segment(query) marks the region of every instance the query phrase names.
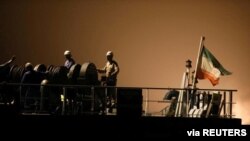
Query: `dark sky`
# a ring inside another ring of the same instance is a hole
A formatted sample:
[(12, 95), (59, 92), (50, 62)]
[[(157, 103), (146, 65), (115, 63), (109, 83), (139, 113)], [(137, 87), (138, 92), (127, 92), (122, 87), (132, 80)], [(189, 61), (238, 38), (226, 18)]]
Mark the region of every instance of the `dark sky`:
[(214, 54), (224, 67), (234, 74), (221, 78), (219, 85), (213, 87), (208, 80), (199, 81), (198, 88), (238, 89), (233, 100), (238, 104), (234, 105), (234, 110), (237, 117), (243, 118), (243, 123), (250, 123), (250, 114), (249, 110), (250, 102), (249, 74), (250, 66), (249, 58), (250, 48), (250, 1), (248, 0), (130, 0), (45, 0), (41, 1), (35, 0), (0, 0), (0, 30), (1, 62), (8, 60), (14, 53), (17, 57), (16, 64), (21, 65), (29, 61), (34, 64), (61, 65), (64, 63), (63, 51), (67, 49), (71, 50), (74, 57), (77, 63), (82, 64), (89, 61), (94, 63), (98, 67), (102, 67), (106, 61), (105, 54), (108, 50), (112, 50), (115, 58), (119, 64), (121, 69), (118, 79), (118, 86), (166, 87), (180, 87), (183, 72), (185, 71), (185, 62), (188, 58), (193, 61), (193, 66), (195, 66), (201, 36), (206, 36), (205, 46)]

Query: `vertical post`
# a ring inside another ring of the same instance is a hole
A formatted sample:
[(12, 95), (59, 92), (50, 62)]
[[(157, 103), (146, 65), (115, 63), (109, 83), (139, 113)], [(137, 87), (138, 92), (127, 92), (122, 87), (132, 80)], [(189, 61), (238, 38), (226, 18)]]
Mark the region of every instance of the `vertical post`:
[[(22, 84), (20, 84), (19, 87), (20, 87), (19, 96), (19, 103), (16, 104), (20, 107), (24, 107), (25, 105), (24, 104), (22, 105), (21, 106), (22, 102)], [(21, 108), (19, 112), (23, 111), (24, 109), (21, 110)], [(15, 85), (14, 84), (14, 86), (15, 86)]]
[(44, 111), (43, 110), (44, 96), (43, 94), (45, 93), (42, 91), (40, 91), (40, 112)]
[(186, 98), (187, 96), (186, 103), (186, 117), (188, 117), (188, 115), (190, 107), (189, 99), (190, 97), (189, 90), (186, 90), (186, 96), (187, 94)]
[(232, 91), (230, 91), (229, 94), (229, 108), (230, 106), (229, 111), (229, 117), (232, 118), (232, 110), (233, 98)]
[(63, 88), (63, 92), (62, 105), (62, 113), (60, 114), (65, 115), (65, 104), (67, 92), (67, 90), (64, 86)]
[[(191, 95), (194, 94), (195, 90), (194, 90), (196, 87), (197, 73), (199, 63), (200, 65), (201, 57), (201, 53), (203, 49), (204, 45), (203, 44), (204, 39), (205, 41), (205, 37), (203, 36), (201, 36), (199, 47), (198, 53), (196, 61), (196, 65), (194, 73), (194, 77), (192, 87)], [(189, 112), (190, 105), (188, 103), (187, 107), (186, 107), (188, 112)], [(189, 98), (188, 96), (187, 98)], [(188, 115), (188, 113), (186, 114)]]
[(145, 102), (145, 115), (149, 114), (148, 113), (148, 103), (149, 91), (148, 93), (149, 89), (146, 89), (146, 93)]
[(191, 66), (192, 62), (191, 60), (187, 60), (186, 63), (186, 71), (187, 75), (186, 73), (187, 77), (187, 87), (190, 87), (192, 84), (193, 83), (189, 80), (191, 80), (190, 77), (191, 79), (190, 74), (190, 68), (192, 68), (192, 64)]
[(196, 61), (196, 65), (194, 74), (194, 78), (192, 86), (193, 86), (193, 90), (196, 86), (196, 82), (197, 76), (196, 77), (197, 74), (198, 66), (200, 62), (201, 52), (203, 49), (203, 42), (205, 39), (206, 38), (202, 36), (200, 42), (198, 53), (197, 60)]
[(94, 106), (95, 102), (95, 97), (94, 86), (91, 86), (91, 111), (93, 114), (94, 110), (94, 108), (95, 104)]
[[(184, 88), (190, 88), (192, 85), (192, 83), (190, 83), (190, 68), (192, 68), (192, 64), (191, 66), (192, 61), (191, 60), (187, 60), (186, 63), (186, 72), (187, 86), (185, 83)], [(185, 108), (186, 111), (185, 116), (188, 116), (190, 106), (189, 105), (189, 99), (190, 95), (189, 90), (186, 90), (186, 110)]]
[[(115, 89), (115, 97), (114, 102), (115, 106), (113, 107), (114, 109), (113, 110), (115, 114), (116, 116), (117, 114), (117, 87), (115, 86), (114, 85)], [(114, 110), (115, 110), (116, 111), (114, 111)]]
[(226, 106), (227, 101), (226, 96), (226, 91), (224, 91), (223, 96), (224, 101), (223, 102), (223, 107), (224, 105), (223, 109), (223, 113), (224, 115), (222, 116), (226, 117), (227, 116), (226, 109), (227, 104)]
[[(182, 106), (183, 98), (183, 94), (184, 90), (183, 89), (179, 91), (179, 94), (177, 104), (175, 111), (175, 117), (180, 117), (181, 116)], [(181, 85), (181, 88), (185, 88), (186, 84), (186, 72), (184, 72)]]
[(107, 116), (108, 112), (108, 99), (109, 101), (108, 96), (108, 90), (107, 85), (104, 85), (105, 91), (105, 112)]

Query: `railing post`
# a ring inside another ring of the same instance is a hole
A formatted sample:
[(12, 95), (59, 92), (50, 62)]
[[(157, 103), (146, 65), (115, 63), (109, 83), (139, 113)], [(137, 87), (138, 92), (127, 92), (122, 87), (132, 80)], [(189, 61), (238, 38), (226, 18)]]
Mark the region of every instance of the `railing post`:
[(42, 91), (40, 91), (40, 112), (44, 111), (43, 110), (44, 105), (43, 107), (44, 100), (44, 94), (43, 96), (44, 92)]
[(232, 91), (230, 91), (229, 94), (229, 117), (232, 118), (232, 110), (233, 98)]
[(223, 114), (224, 118), (227, 116), (226, 109), (226, 105), (227, 101), (226, 97), (227, 99), (226, 95), (226, 91), (224, 91), (223, 96), (224, 101), (223, 102), (223, 112), (224, 116)]
[(190, 105), (189, 101), (190, 97), (189, 90), (186, 90), (186, 99), (187, 97), (186, 104), (186, 115), (184, 116), (188, 117), (189, 110), (191, 105)]
[(94, 106), (95, 102), (95, 93), (94, 86), (91, 86), (91, 111), (93, 114), (94, 110), (94, 108), (95, 104)]
[(63, 88), (63, 92), (62, 103), (62, 113), (60, 114), (65, 115), (65, 104), (67, 92), (67, 90), (64, 86)]
[(146, 93), (145, 102), (145, 113), (146, 117), (148, 113), (148, 102), (149, 92), (148, 91), (150, 90), (146, 89)]

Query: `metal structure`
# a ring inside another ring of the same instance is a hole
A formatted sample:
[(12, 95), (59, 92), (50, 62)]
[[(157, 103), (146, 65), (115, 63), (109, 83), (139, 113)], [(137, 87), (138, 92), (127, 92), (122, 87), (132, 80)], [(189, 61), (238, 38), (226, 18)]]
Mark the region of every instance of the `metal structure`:
[[(96, 67), (93, 63), (87, 62), (81, 65), (77, 64), (73, 65), (69, 70), (62, 66), (55, 66), (51, 65), (47, 67), (45, 65), (41, 64), (36, 65), (34, 70), (46, 74), (46, 79), (41, 82), (41, 84), (21, 84), (21, 79), (25, 71), (23, 66), (18, 66), (14, 65), (5, 69), (0, 75), (5, 75), (1, 81), (0, 90), (0, 104), (8, 107), (12, 107), (10, 113), (21, 114), (30, 114), (28, 113), (40, 114), (45, 113), (49, 115), (53, 114), (62, 115), (82, 115), (91, 114), (118, 115), (123, 115), (155, 116), (178, 117), (204, 118), (213, 117), (233, 118), (233, 93), (238, 90), (222, 89), (194, 89), (190, 86), (192, 78), (190, 73), (191, 61), (187, 59), (186, 64), (187, 69), (184, 73), (181, 88), (161, 88), (139, 87), (113, 87), (116, 91), (117, 99), (116, 101), (117, 109), (110, 113), (106, 110), (108, 105), (106, 100), (108, 86), (104, 86), (98, 78)], [(40, 97), (28, 97), (21, 94), (20, 89), (25, 86), (32, 87), (39, 86), (40, 90)], [(34, 99), (35, 103), (27, 108), (24, 101), (28, 99)], [(170, 94), (175, 91), (174, 95)], [(162, 96), (155, 96), (158, 94)], [(159, 97), (156, 100), (155, 97)]]

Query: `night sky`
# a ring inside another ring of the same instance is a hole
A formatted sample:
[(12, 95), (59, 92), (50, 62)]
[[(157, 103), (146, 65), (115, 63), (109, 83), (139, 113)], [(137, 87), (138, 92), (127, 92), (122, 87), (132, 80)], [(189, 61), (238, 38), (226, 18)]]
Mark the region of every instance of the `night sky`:
[(22, 65), (29, 61), (34, 64), (57, 65), (61, 65), (65, 62), (63, 52), (67, 49), (71, 50), (73, 57), (77, 63), (82, 64), (86, 62), (92, 62), (98, 67), (103, 67), (106, 61), (105, 53), (111, 49), (114, 53), (114, 58), (119, 64), (121, 70), (118, 77), (118, 86), (145, 87), (180, 87), (183, 72), (185, 71), (185, 61), (189, 59), (193, 62), (193, 70), (195, 65), (201, 36), (207, 37), (204, 44), (210, 50), (226, 69), (232, 72), (232, 75), (221, 77), (219, 85), (213, 87), (208, 80), (200, 80), (197, 86), (201, 88), (232, 89), (239, 90), (235, 93), (234, 100), (237, 104), (233, 106), (236, 117), (242, 118), (244, 124), (250, 124), (250, 89), (249, 84), (250, 56), (249, 58), (250, 48), (250, 0), (129, 0), (45, 0), (41, 1), (31, 0), (0, 0), (0, 44), (1, 48), (0, 57), (1, 62), (6, 62), (13, 54), (17, 57), (15, 64)]

